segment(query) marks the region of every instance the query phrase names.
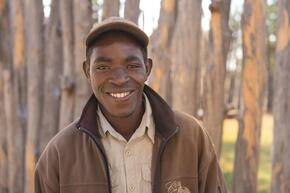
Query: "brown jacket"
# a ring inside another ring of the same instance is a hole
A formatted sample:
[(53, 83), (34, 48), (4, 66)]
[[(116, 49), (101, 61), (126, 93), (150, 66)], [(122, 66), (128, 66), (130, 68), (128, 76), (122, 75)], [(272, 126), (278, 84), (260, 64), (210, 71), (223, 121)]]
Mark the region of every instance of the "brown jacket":
[[(151, 104), (156, 130), (153, 156), (152, 163), (152, 182), (148, 181), (152, 186), (153, 193), (225, 193), (226, 189), (224, 179), (219, 166), (212, 142), (204, 130), (193, 117), (179, 112), (173, 112), (169, 106), (160, 98), (161, 97), (146, 85), (144, 90)], [(96, 111), (96, 106), (98, 101), (92, 96), (85, 107), (80, 119), (74, 122), (57, 134), (49, 143), (38, 161), (35, 173), (35, 193), (111, 193), (111, 185), (109, 174), (108, 165), (104, 149), (101, 142), (101, 137), (97, 130)]]

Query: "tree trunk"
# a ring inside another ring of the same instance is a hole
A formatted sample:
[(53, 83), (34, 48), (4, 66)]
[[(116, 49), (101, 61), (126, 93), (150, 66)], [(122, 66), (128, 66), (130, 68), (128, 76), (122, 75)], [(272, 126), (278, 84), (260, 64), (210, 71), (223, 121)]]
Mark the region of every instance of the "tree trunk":
[(26, 39), (27, 45), (25, 49), (29, 51), (26, 53), (28, 73), (28, 102), (27, 100), (28, 108), (28, 116), (26, 146), (25, 156), (26, 160), (25, 162), (26, 166), (25, 191), (26, 193), (30, 193), (34, 191), (34, 173), (35, 165), (39, 151), (38, 145), (39, 135), (39, 131), (41, 126), (41, 122), (43, 102), (44, 63), (44, 43), (43, 12), (43, 8), (42, 1), (36, 0), (26, 0), (25, 3), (26, 16), (25, 16), (27, 29), (26, 27)]
[(51, 11), (49, 21), (46, 30), (46, 37), (45, 42), (46, 47), (45, 64), (45, 70), (44, 93), (44, 104), (42, 122), (42, 126), (40, 129), (40, 138), (39, 142), (40, 152), (41, 153), (47, 144), (50, 139), (57, 133), (59, 124), (59, 110), (61, 89), (60, 86), (60, 78), (62, 71), (63, 60), (62, 57), (62, 36), (60, 22), (60, 15), (59, 0), (53, 0), (51, 3)]
[(161, 5), (159, 21), (157, 30), (153, 33), (151, 37), (150, 54), (153, 58), (153, 62), (158, 65), (155, 65), (154, 67), (149, 81), (154, 90), (156, 90), (170, 105), (172, 102), (172, 86), (171, 75), (172, 57), (171, 52), (172, 40), (176, 23), (177, 15), (177, 0), (162, 0)]
[(7, 130), (8, 156), (8, 188), (9, 193), (22, 193), (24, 190), (24, 181), (25, 159), (25, 140), (26, 110), (26, 72), (24, 45), (24, 16), (23, 1), (19, 0), (9, 1), (10, 23), (11, 22), (10, 28), (11, 34), (11, 46), (7, 46), (12, 52), (12, 63), (8, 63), (3, 73), (4, 79), (4, 100)]
[(178, 16), (176, 22), (172, 48), (172, 57), (173, 58), (172, 65), (172, 87), (174, 88), (173, 101), (173, 107), (177, 109), (193, 115), (197, 115), (197, 110), (200, 104), (200, 74), (201, 70), (199, 57), (200, 55), (199, 49), (201, 44), (200, 40), (201, 36), (201, 0), (179, 0), (177, 5), (178, 9)]
[(226, 68), (226, 62), (229, 45), (231, 34), (228, 24), (231, 0), (223, 0), (221, 1), (213, 0), (210, 9), (212, 14), (211, 23), (210, 22), (211, 27), (209, 39), (209, 46), (210, 58), (209, 62), (206, 66), (205, 81), (204, 87), (205, 105), (204, 109), (205, 113), (203, 121), (204, 121), (205, 127), (208, 131), (213, 140), (218, 156), (220, 156), (221, 150), (222, 134), (222, 130), (225, 111), (224, 97)]
[(273, 111), (274, 119), (274, 139), (273, 144), (272, 177), (272, 193), (283, 193), (290, 192), (290, 164), (289, 160), (290, 156), (290, 118), (289, 120), (290, 114), (290, 69), (290, 2), (287, 0), (278, 0), (278, 25), (276, 51), (276, 67), (274, 75), (274, 90), (275, 88), (274, 101)]
[(60, 2), (61, 24), (63, 37), (62, 42), (63, 40), (63, 61), (64, 65), (63, 70), (63, 75), (61, 81), (62, 94), (61, 95), (60, 116), (59, 129), (63, 128), (67, 125), (72, 122), (73, 118), (74, 108), (75, 86), (75, 76), (74, 71), (75, 73), (74, 54), (74, 32), (73, 23), (74, 25), (73, 18), (73, 0), (62, 0)]
[(8, 9), (8, 1), (6, 0), (0, 0), (0, 30), (1, 28), (0, 35), (0, 112), (2, 112), (0, 115), (0, 121), (1, 125), (0, 130), (0, 192), (3, 193), (8, 193), (8, 156), (7, 151), (8, 153), (7, 145), (8, 147), (7, 140), (7, 129), (5, 111), (4, 104), (4, 79), (3, 75), (4, 69), (7, 64), (11, 65), (10, 54), (11, 53), (7, 50), (10, 50), (9, 42)]
[(233, 193), (243, 193), (248, 192), (255, 193), (257, 190), (257, 173), (259, 160), (260, 142), (262, 111), (262, 109), (265, 96), (267, 63), (266, 58), (266, 38), (265, 11), (266, 7), (265, 0), (259, 0), (253, 1), (249, 0), (245, 0), (243, 18), (242, 22), (243, 26), (243, 52), (244, 58), (243, 62), (242, 81), (241, 114), (241, 118), (239, 122), (239, 130), (237, 143), (233, 178)]
[(16, 88), (16, 96), (17, 108), (19, 108), (20, 122), (22, 128), (26, 130), (27, 122), (27, 65), (25, 65), (25, 55), (24, 51), (25, 47), (25, 34), (24, 27), (25, 23), (24, 18), (24, 2), (21, 0), (11, 0), (9, 2), (11, 22), (10, 29), (12, 33), (12, 47), (11, 49), (13, 53), (13, 66), (11, 69), (13, 72), (12, 79), (14, 83), (13, 83)]
[(120, 1), (118, 0), (103, 0), (103, 11), (102, 20), (103, 20), (109, 17), (114, 16), (119, 16), (120, 5)]
[(24, 131), (20, 124), (19, 115), (19, 110), (17, 107), (16, 90), (13, 84), (13, 73), (8, 70), (4, 70), (4, 86), (5, 110), (7, 130), (8, 152), (8, 188), (9, 193), (23, 193), (24, 189), (24, 175), (25, 161), (24, 157), (25, 151), (24, 147), (25, 147)]
[(83, 72), (82, 64), (85, 59), (85, 38), (91, 27), (93, 22), (92, 19), (92, 8), (91, 10), (92, 5), (90, 0), (74, 0), (74, 37), (75, 45), (74, 49), (75, 65), (75, 73), (76, 89), (75, 93), (74, 116), (75, 118), (80, 116), (82, 110), (88, 98), (91, 93), (91, 89), (85, 76)]
[[(0, 121), (1, 125), (0, 132), (0, 192), (3, 193), (8, 193), (8, 161), (7, 136), (7, 132), (6, 117), (4, 113), (1, 114), (3, 115), (0, 115)], [(0, 111), (3, 112), (5, 112), (4, 103), (4, 82), (3, 73), (4, 69), (3, 68), (3, 64), (1, 60), (0, 63), (1, 63), (0, 70)], [(2, 49), (0, 52), (0, 57), (3, 57), (2, 53)], [(2, 29), (3, 31), (3, 28), (1, 28)], [(2, 27), (1, 24), (0, 25)]]
[(140, 2), (140, 0), (126, 0), (125, 5), (125, 9), (124, 14), (125, 18), (130, 20), (137, 24), (138, 24), (138, 20), (140, 12), (139, 6)]

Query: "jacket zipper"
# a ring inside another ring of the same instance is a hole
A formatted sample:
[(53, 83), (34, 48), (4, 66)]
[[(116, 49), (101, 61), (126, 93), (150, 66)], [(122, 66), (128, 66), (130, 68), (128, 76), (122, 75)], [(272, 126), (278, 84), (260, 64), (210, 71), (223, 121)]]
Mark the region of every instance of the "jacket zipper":
[(160, 193), (161, 175), (161, 160), (163, 153), (165, 149), (165, 147), (169, 140), (177, 133), (178, 129), (174, 129), (176, 130), (164, 141), (160, 144), (160, 146), (157, 156), (157, 161), (155, 170), (154, 183), (153, 183), (154, 185), (152, 193)]
[(102, 157), (106, 167), (105, 166), (106, 172), (108, 183), (108, 187), (109, 193), (112, 193), (111, 186), (111, 181), (109, 171), (108, 165), (108, 161), (104, 150), (100, 142), (93, 133), (92, 133), (88, 130), (84, 128), (80, 127), (79, 126), (79, 130), (85, 133), (90, 137), (92, 138), (96, 145), (99, 150), (101, 151)]

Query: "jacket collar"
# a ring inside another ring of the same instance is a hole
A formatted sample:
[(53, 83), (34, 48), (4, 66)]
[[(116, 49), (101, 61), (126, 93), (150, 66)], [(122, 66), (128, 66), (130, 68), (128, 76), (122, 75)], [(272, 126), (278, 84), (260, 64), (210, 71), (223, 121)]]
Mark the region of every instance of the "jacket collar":
[[(152, 110), (155, 125), (156, 133), (161, 136), (162, 140), (166, 140), (172, 136), (175, 132), (177, 130), (177, 126), (174, 120), (174, 115), (172, 110), (166, 102), (152, 89), (146, 85), (144, 87), (144, 91), (149, 100)], [(88, 130), (96, 136), (96, 137), (101, 138), (99, 131), (97, 119), (97, 109), (98, 101), (94, 95), (92, 95), (85, 106), (83, 110), (80, 118), (77, 124), (77, 128), (83, 128)]]

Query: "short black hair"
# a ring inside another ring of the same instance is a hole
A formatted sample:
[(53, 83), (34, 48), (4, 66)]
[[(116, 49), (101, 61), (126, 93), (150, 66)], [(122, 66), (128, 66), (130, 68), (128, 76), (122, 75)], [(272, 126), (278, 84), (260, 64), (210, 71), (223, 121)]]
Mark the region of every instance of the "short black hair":
[(118, 30), (112, 30), (112, 31), (104, 33), (100, 35), (94, 39), (90, 42), (88, 44), (86, 48), (86, 63), (89, 64), (90, 64), (90, 58), (93, 50), (96, 46), (96, 43), (105, 36), (113, 32), (116, 33), (116, 32), (128, 37), (135, 40), (134, 41), (138, 44), (143, 55), (144, 62), (146, 63), (146, 61), (148, 57), (147, 45), (144, 45), (141, 41), (136, 38), (131, 34), (127, 32)]

